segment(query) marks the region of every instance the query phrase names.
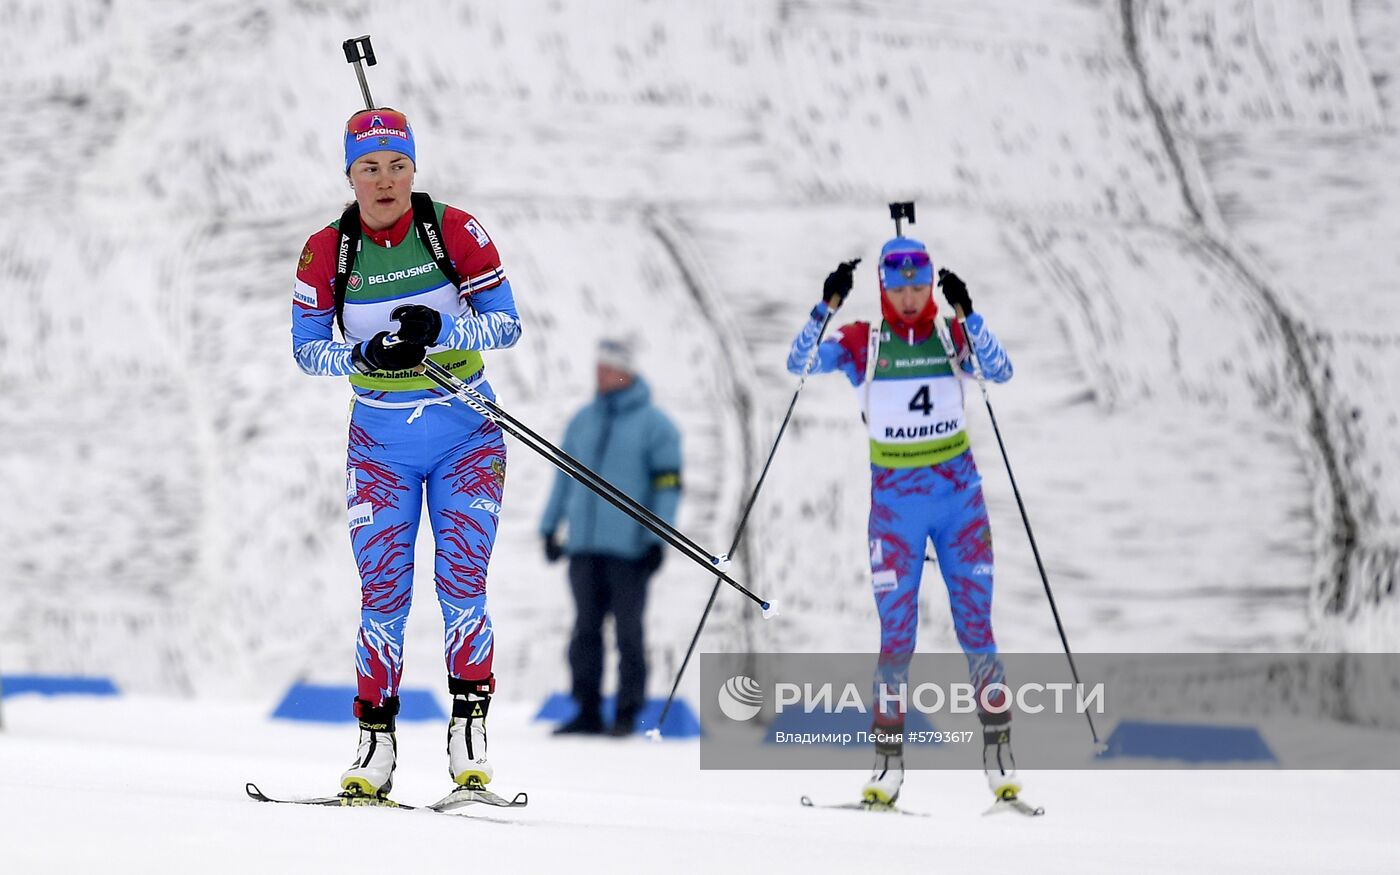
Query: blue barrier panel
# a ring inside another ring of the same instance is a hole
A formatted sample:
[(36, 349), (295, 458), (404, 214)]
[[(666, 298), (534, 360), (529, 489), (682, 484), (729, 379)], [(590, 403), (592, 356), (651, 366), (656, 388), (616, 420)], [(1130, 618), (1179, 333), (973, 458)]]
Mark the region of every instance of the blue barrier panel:
[(0, 691), (6, 697), (28, 693), (52, 696), (59, 695), (89, 695), (106, 696), (119, 695), (119, 690), (111, 679), (102, 677), (28, 675), (0, 675)]
[[(676, 699), (673, 704), (661, 729), (663, 739), (695, 738), (701, 735), (699, 722), (692, 708), (683, 699)], [(572, 719), (578, 712), (577, 704), (568, 693), (557, 692), (548, 696), (535, 715), (534, 720), (564, 723)], [(665, 703), (665, 698), (649, 698), (638, 717), (637, 732), (645, 732), (655, 726)], [(610, 725), (614, 718), (616, 707), (615, 696), (606, 696), (602, 703), (602, 714), (605, 725)]]
[(1162, 759), (1199, 763), (1240, 762), (1279, 762), (1255, 727), (1165, 723), (1141, 721), (1122, 721), (1109, 737), (1103, 757)]
[[(775, 743), (776, 733), (815, 733), (827, 736), (872, 731), (872, 715), (853, 708), (830, 712), (818, 711), (807, 713), (798, 707), (785, 709), (777, 715), (765, 734), (765, 743)], [(934, 727), (922, 712), (912, 711), (905, 715), (905, 732), (931, 732)], [(910, 743), (934, 743), (929, 736)]]
[[(357, 692), (354, 686), (318, 685), (298, 682), (289, 689), (271, 716), (275, 718), (304, 721), (334, 723), (355, 723), (356, 719), (352, 712), (352, 704)], [(404, 721), (446, 720), (447, 715), (433, 694), (425, 689), (400, 689), (400, 710), (397, 720)]]

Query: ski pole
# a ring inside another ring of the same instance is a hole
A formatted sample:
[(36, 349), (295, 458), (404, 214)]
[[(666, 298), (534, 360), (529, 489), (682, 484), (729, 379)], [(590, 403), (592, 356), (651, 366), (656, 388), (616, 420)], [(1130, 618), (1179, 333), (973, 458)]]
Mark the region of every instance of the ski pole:
[(440, 364), (425, 358), (420, 371), (435, 383), (465, 403), (484, 418), (496, 424), (564, 472), (703, 567), (720, 581), (727, 583), (761, 607), (765, 619), (776, 616), (777, 612), (772, 602), (759, 597), (727, 574), (727, 557), (712, 556), (687, 536), (567, 453), (555, 446), (491, 400), (461, 380)]
[[(1041, 580), (1047, 596), (1057, 630), (1076, 686), (1082, 686), (1064, 628), (1030, 523), (1027, 511), (1017, 485), (1009, 458), (991, 403), (979, 357), (965, 321), (965, 316), (960, 307), (955, 307), (956, 318), (968, 347), (975, 377), (978, 383), (998, 444)], [(1086, 709), (1085, 715), (1096, 748), (1102, 746), (1091, 715)], [(940, 284), (949, 271), (945, 268), (938, 271)]]
[[(737, 550), (751, 512), (775, 455), (817, 353), (817, 348), (835, 313), (830, 308), (819, 329), (813, 348), (806, 361), (797, 386), (758, 479), (750, 495), (735, 531), (726, 557), (732, 557)], [(656, 723), (646, 734), (653, 740), (660, 740), (661, 729), (677, 694), (678, 688), (704, 628), (719, 591), (719, 582), (717, 579), (681, 664), (675, 676), (670, 692)]]
[(342, 45), (346, 60), (354, 66), (358, 81), (367, 109), (374, 109), (375, 105), (372, 99), (364, 69), (364, 65), (372, 66), (376, 65), (376, 60), (371, 44), (371, 39), (369, 35), (345, 40)]

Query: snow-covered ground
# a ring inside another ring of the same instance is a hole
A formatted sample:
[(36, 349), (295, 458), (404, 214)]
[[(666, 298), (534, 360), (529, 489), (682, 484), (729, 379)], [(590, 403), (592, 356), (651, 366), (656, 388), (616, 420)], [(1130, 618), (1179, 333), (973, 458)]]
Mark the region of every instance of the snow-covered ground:
[[(416, 850), (464, 825), (380, 812), (264, 811), (238, 797), (252, 767), (267, 791), (318, 792), (349, 749), (345, 730), (268, 725), (261, 717), (293, 679), (349, 683), (359, 590), (340, 508), (347, 388), (300, 374), (288, 354), (289, 279), (302, 242), (345, 202), (338, 131), (361, 99), (339, 43), (370, 32), (381, 63), (368, 72), (375, 97), (410, 114), (419, 139), (419, 187), (477, 214), (500, 246), (526, 325), (519, 347), (487, 358), (502, 403), (547, 436), (588, 396), (592, 344), (605, 331), (634, 333), (657, 398), (685, 430), (687, 491), (680, 526), (714, 551), (724, 548), (796, 383), (782, 368), (787, 347), (835, 262), (865, 256), (844, 320), (875, 315), (873, 252), (890, 230), (884, 204), (913, 197), (934, 258), (959, 272), (1016, 363), (1017, 377), (991, 396), (1071, 642), (1081, 651), (1292, 650), (1313, 647), (1394, 650), (1400, 641), (1400, 449), (1396, 446), (1400, 187), (1394, 120), (1400, 105), (1400, 11), (1395, 0), (889, 0), (673, 4), (632, 0), (436, 4), (0, 0), (0, 29), (9, 39), (0, 96), (27, 131), (0, 174), (0, 544), (0, 670), (111, 675), (136, 704), (6, 699), (2, 804), (49, 825), (8, 836), (62, 833), (55, 800), (75, 789), (138, 785), (145, 796), (82, 821), (136, 850), (143, 822), (174, 820), (155, 852), (178, 856), (189, 834), (222, 843), (224, 859), (363, 861), (360, 824), (372, 817)], [(873, 825), (787, 808), (796, 791), (848, 793), (850, 777), (697, 773), (694, 745), (553, 745), (524, 716), (562, 680), (571, 608), (561, 568), (544, 564), (534, 531), (553, 470), (515, 445), (490, 583), (502, 721), (509, 774), (537, 795), (526, 813), (549, 839), (509, 842), (544, 865), (596, 840), (588, 868), (608, 867), (604, 838), (653, 817), (666, 829), (628, 840), (698, 862), (872, 865), (880, 836), (907, 835), (893, 868), (935, 865), (947, 848), (1069, 864), (1085, 847), (1107, 855), (1099, 867), (1359, 869), (1382, 860), (1369, 818), (1385, 808), (1389, 782), (1342, 774), (1042, 775), (1034, 785), (1057, 817), (1014, 825), (975, 818), (978, 776), (958, 773), (911, 781), (908, 803), (939, 817)], [(723, 592), (701, 649), (870, 650), (877, 639), (863, 550), (868, 478), (854, 400), (839, 377), (809, 382), (739, 553), (736, 577), (784, 607), (771, 623)], [(996, 634), (1004, 650), (1051, 652), (1060, 646), (985, 411), (974, 389), (970, 417), (998, 547)], [(654, 586), (648, 617), (652, 693), (665, 694), (711, 585), (673, 555)], [(425, 589), (410, 622), (405, 685), (441, 689), (440, 626)], [(956, 647), (933, 569), (922, 604), (921, 649)], [(403, 792), (430, 796), (439, 764), (408, 760)], [(1120, 804), (1124, 783), (1151, 790), (1148, 808)], [(405, 743), (437, 754), (437, 728)], [(732, 835), (743, 854), (723, 859), (716, 835)], [(123, 770), (149, 756), (160, 780)], [(603, 774), (609, 805), (584, 792)]]
[[(531, 800), (524, 809), (477, 808), (451, 816), (372, 809), (328, 809), (260, 804), (246, 798), (242, 787), (250, 780), (271, 796), (307, 796), (325, 794), (351, 751), (353, 729), (268, 721), (265, 708), (243, 703), (186, 703), (165, 699), (69, 700), (22, 697), (10, 700), (0, 759), (0, 866), (13, 873), (115, 872), (334, 873), (370, 866), (396, 872), (478, 871), (487, 872), (921, 872), (990, 866), (1015, 872), (1390, 872), (1394, 862), (1393, 815), (1400, 807), (1400, 786), (1361, 772), (1044, 772), (1027, 779), (1048, 812), (1035, 820), (1012, 814), (982, 817), (988, 794), (978, 771), (922, 772), (911, 775), (903, 795), (907, 809), (930, 813), (928, 818), (803, 809), (798, 799), (846, 800), (862, 777), (849, 772), (723, 772), (698, 770), (698, 743), (554, 739), (520, 707), (492, 709), (495, 761), (503, 794), (526, 790)], [(435, 800), (447, 789), (440, 725), (404, 724), (395, 795), (407, 802)]]

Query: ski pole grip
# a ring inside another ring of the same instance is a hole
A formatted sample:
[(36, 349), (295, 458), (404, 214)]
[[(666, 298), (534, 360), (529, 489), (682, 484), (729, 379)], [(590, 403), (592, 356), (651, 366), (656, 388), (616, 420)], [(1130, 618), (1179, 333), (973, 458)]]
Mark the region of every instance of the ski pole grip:
[(348, 39), (343, 42), (343, 50), (348, 64), (363, 61), (370, 66), (377, 65), (369, 34), (359, 37)]

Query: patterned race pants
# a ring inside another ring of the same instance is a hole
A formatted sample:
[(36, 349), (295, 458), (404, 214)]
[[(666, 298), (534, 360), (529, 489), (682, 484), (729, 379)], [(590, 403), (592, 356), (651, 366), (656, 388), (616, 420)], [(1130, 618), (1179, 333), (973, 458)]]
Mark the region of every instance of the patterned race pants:
[[(931, 541), (948, 593), (956, 635), (968, 662), (972, 682), (979, 702), (987, 684), (1004, 683), (1004, 673), (991, 628), (991, 607), (993, 588), (993, 555), (991, 533), (977, 468), (970, 451), (942, 463), (920, 468), (890, 469), (872, 465), (872, 496), (868, 530), (872, 586), (881, 626), (881, 645), (876, 680), (892, 689), (908, 682), (909, 663), (916, 644), (919, 591), (927, 541)], [(896, 725), (903, 722), (903, 714), (893, 708), (877, 715), (877, 724)], [(989, 714), (978, 709), (984, 723), (1002, 723), (1010, 716)], [(1002, 705), (999, 689), (988, 699), (996, 708)]]
[[(347, 503), (351, 539), (361, 580), (361, 624), (356, 651), (359, 698), (376, 705), (397, 694), (403, 667), (404, 630), (412, 598), (414, 547), (425, 497), (436, 544), (434, 582), (444, 621), (445, 662), (450, 677), (477, 681), (490, 677), (494, 637), (486, 603), (487, 570), (497, 530), (505, 476), (505, 450), (500, 427), (486, 421), (457, 400), (411, 408), (379, 408), (355, 402), (350, 421), (347, 460)], [(493, 398), (489, 385), (482, 383), (478, 390)]]

